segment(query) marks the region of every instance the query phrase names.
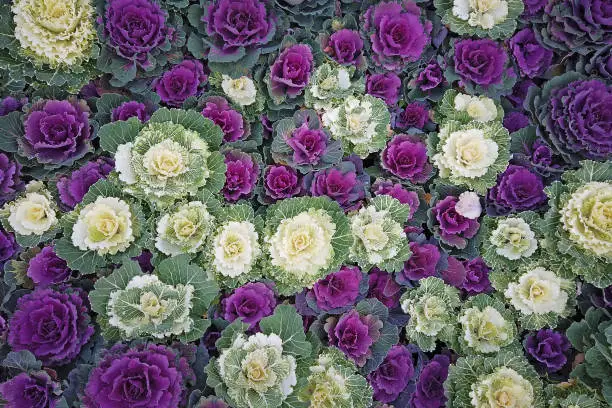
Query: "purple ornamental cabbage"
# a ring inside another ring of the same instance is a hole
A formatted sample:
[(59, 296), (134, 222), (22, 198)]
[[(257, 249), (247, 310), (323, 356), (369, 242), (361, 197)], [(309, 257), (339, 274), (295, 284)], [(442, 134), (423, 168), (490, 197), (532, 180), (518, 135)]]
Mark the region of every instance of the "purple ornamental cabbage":
[(341, 350), (345, 355), (356, 363), (360, 367), (364, 366), (367, 359), (372, 356), (371, 346), (379, 340), (383, 326), (383, 322), (376, 316), (372, 315), (366, 315), (362, 316), (354, 309), (342, 315), (339, 319), (331, 317), (327, 319), (324, 328), (328, 335), (330, 346), (334, 346)]
[(551, 47), (566, 52), (576, 52), (584, 55), (589, 51), (612, 44), (612, 15), (609, 2), (605, 0), (551, 0), (546, 4), (543, 15), (545, 29), (541, 30), (544, 42)]
[(393, 128), (406, 129), (415, 128), (421, 130), (424, 128), (429, 119), (429, 111), (426, 105), (418, 102), (413, 102), (406, 105), (398, 114), (394, 115), (394, 119)]
[(25, 103), (27, 103), (27, 99), (20, 100), (15, 98), (11, 96), (8, 96), (0, 100), (0, 116), (4, 116), (12, 112), (21, 110)]
[(558, 153), (569, 163), (575, 164), (582, 159), (587, 159), (603, 161), (610, 159), (612, 152), (612, 87), (599, 79), (585, 80), (575, 73), (569, 72), (547, 82), (539, 92), (530, 92), (529, 108), (540, 126), (541, 134)]
[(363, 28), (370, 42), (371, 50), (371, 58), (374, 65), (386, 71), (400, 72), (406, 68), (409, 63), (419, 60), (430, 39), (429, 35), (432, 29), (432, 24), (428, 21), (422, 23), (421, 18), (421, 9), (414, 3), (410, 1), (391, 1), (387, 2), (381, 2), (368, 8), (363, 17)]
[(14, 351), (27, 350), (46, 365), (59, 366), (67, 364), (74, 360), (95, 331), (89, 316), (89, 302), (87, 298), (87, 294), (80, 289), (66, 286), (59, 291), (48, 289), (39, 289), (18, 299), (16, 310), (10, 319), (9, 326), (8, 342)]
[(525, 28), (515, 33), (509, 40), (508, 44), (517, 64), (521, 74), (530, 78), (535, 78), (545, 73), (551, 64), (553, 56), (553, 51), (542, 45), (537, 38), (532, 28)]
[(427, 148), (424, 142), (416, 135), (398, 134), (393, 137), (381, 154), (382, 167), (394, 175), (402, 179), (406, 179), (413, 183), (424, 183), (431, 176), (432, 166), (428, 161)]
[(515, 132), (526, 127), (530, 124), (529, 116), (522, 112), (513, 111), (506, 114), (503, 119), (503, 124), (506, 129), (511, 133)]
[(437, 201), (431, 211), (431, 219), (433, 226), (433, 230), (440, 238), (446, 244), (456, 248), (462, 249), (466, 247), (469, 239), (473, 238), (478, 232), (480, 225), (477, 219), (470, 219), (463, 216), (456, 211), (455, 206), (459, 200), (453, 196), (447, 196), (443, 200)]
[(172, 107), (179, 107), (190, 97), (197, 96), (208, 77), (204, 72), (204, 68), (201, 62), (197, 60), (184, 60), (179, 64), (174, 66), (153, 82), (152, 86), (155, 91), (160, 97), (161, 101)]
[(589, 54), (585, 56), (579, 56), (576, 70), (584, 73), (590, 76), (599, 76), (609, 81), (612, 80), (612, 43), (608, 45), (600, 47)]
[(312, 52), (309, 46), (304, 44), (297, 44), (284, 49), (270, 67), (269, 88), (272, 96), (280, 101), (286, 97), (293, 98), (301, 94), (308, 84), (313, 67), (313, 57)]
[(508, 60), (508, 56), (501, 45), (490, 39), (463, 39), (455, 42), (454, 47), (454, 69), (463, 82), (476, 84), (486, 88), (488, 86), (502, 83)]
[(526, 337), (524, 344), (525, 349), (530, 357), (537, 362), (538, 366), (544, 368), (547, 372), (552, 373), (560, 370), (568, 361), (568, 353), (571, 347), (569, 339), (562, 333), (554, 331), (550, 329), (542, 329), (537, 332), (531, 334)]
[(224, 135), (223, 138), (224, 142), (235, 142), (248, 137), (250, 130), (249, 124), (244, 118), (241, 113), (231, 108), (229, 103), (225, 98), (218, 96), (213, 96), (205, 99), (204, 103), (204, 107), (201, 113), (205, 117), (211, 120), (222, 129)]
[(266, 199), (272, 202), (279, 200), (293, 197), (297, 195), (301, 192), (301, 180), (296, 170), (286, 165), (268, 165), (264, 171), (263, 180), (264, 190)]
[(111, 158), (100, 156), (97, 160), (88, 162), (78, 169), (73, 171), (69, 176), (61, 176), (58, 180), (56, 185), (59, 192), (59, 198), (62, 204), (67, 208), (72, 209), (81, 202), (83, 198), (91, 186), (101, 179), (105, 179), (114, 168), (114, 162)]
[(358, 266), (342, 266), (339, 271), (329, 274), (324, 278), (319, 280), (313, 285), (312, 292), (318, 308), (324, 311), (340, 308), (353, 304), (359, 296), (360, 292), (360, 284), (363, 275)]
[(130, 349), (122, 344), (118, 344), (105, 352), (102, 359), (91, 372), (82, 399), (85, 408), (123, 408), (127, 406), (134, 408), (165, 408), (178, 407), (184, 396), (186, 381), (195, 381), (195, 376), (184, 357), (177, 356), (175, 351), (163, 345), (142, 344)]
[(435, 245), (428, 243), (424, 243), (410, 242), (410, 249), (412, 253), (411, 257), (405, 262), (403, 270), (398, 273), (396, 279), (401, 283), (408, 283), (409, 280), (415, 281), (436, 275), (438, 263), (442, 258), (439, 248)]
[(112, 110), (111, 117), (111, 121), (125, 121), (132, 117), (136, 117), (141, 122), (146, 122), (150, 117), (147, 107), (143, 103), (135, 101), (126, 101)]
[(423, 92), (427, 92), (440, 86), (445, 84), (446, 80), (444, 76), (444, 72), (441, 66), (436, 61), (432, 61), (420, 72), (414, 82), (416, 87)]
[(367, 380), (374, 390), (374, 399), (379, 402), (384, 403), (389, 403), (397, 399), (399, 395), (406, 387), (409, 381), (414, 375), (414, 366), (412, 358), (412, 354), (404, 345), (394, 345), (389, 351), (387, 355), (379, 367), (367, 376)]
[(392, 72), (386, 72), (379, 74), (371, 74), (366, 77), (366, 93), (381, 99), (389, 106), (395, 106), (398, 102), (402, 83), (398, 75)]
[(0, 399), (6, 402), (5, 408), (56, 408), (61, 392), (61, 385), (53, 380), (46, 371), (36, 371), (28, 374), (23, 372), (12, 378), (0, 384)]
[(342, 65), (352, 65), (359, 66), (363, 64), (363, 48), (364, 44), (358, 31), (345, 28), (343, 28), (324, 38), (321, 47), (326, 54), (330, 56), (333, 60)]
[(369, 289), (367, 295), (368, 298), (376, 298), (388, 308), (391, 309), (399, 306), (399, 300), (401, 296), (401, 286), (397, 284), (393, 278), (393, 275), (376, 267), (369, 272)]
[(37, 285), (41, 287), (45, 287), (67, 281), (71, 277), (72, 271), (67, 265), (66, 261), (58, 257), (55, 252), (53, 246), (46, 246), (29, 261), (26, 273), (29, 278)]
[(479, 293), (491, 292), (492, 288), (489, 278), (489, 273), (491, 269), (484, 261), (482, 258), (478, 257), (473, 259), (463, 261), (462, 263), (465, 269), (465, 277), (461, 286), (469, 296), (480, 294)]
[(335, 201), (346, 211), (358, 209), (362, 205), (369, 182), (369, 175), (363, 171), (363, 163), (359, 157), (353, 155), (346, 158), (336, 166), (305, 175), (303, 183), (305, 189), (312, 197), (326, 196)]
[(105, 44), (113, 50), (116, 55), (147, 69), (151, 64), (151, 55), (160, 50), (169, 48), (169, 42), (174, 30), (166, 25), (167, 13), (161, 9), (157, 2), (149, 0), (109, 0), (106, 7), (104, 31), (106, 37)]
[(206, 32), (211, 48), (209, 52), (209, 60), (220, 59), (237, 61), (246, 53), (250, 53), (268, 43), (274, 36), (276, 29), (276, 17), (266, 6), (265, 1), (255, 0), (211, 0), (204, 8), (204, 15), (202, 19), (206, 26)]
[(505, 215), (518, 212), (537, 209), (547, 203), (547, 197), (544, 191), (544, 185), (541, 177), (522, 166), (513, 165), (509, 165), (506, 170), (497, 177), (497, 184), (489, 189), (486, 197), (487, 211), (488, 215)]
[(437, 354), (423, 367), (410, 402), (410, 408), (440, 408), (445, 406), (446, 400), (443, 384), (448, 376), (450, 361), (448, 356), (441, 354)]
[(541, 13), (548, 2), (547, 0), (523, 0), (524, 7), (524, 11), (522, 17), (529, 19)]
[(226, 176), (226, 180), (222, 192), (226, 201), (232, 203), (236, 202), (241, 199), (248, 198), (252, 193), (257, 182), (260, 170), (259, 165), (252, 156), (246, 153), (234, 149), (225, 152)]
[(5, 230), (0, 225), (0, 267), (5, 263), (4, 262), (14, 257), (15, 254), (20, 251), (20, 246), (16, 243), (15, 237), (13, 233)]
[(231, 323), (238, 318), (243, 322), (249, 324), (251, 329), (256, 329), (262, 318), (272, 315), (276, 306), (277, 302), (274, 292), (268, 285), (259, 282), (248, 283), (234, 290), (232, 294), (226, 298), (222, 300), (223, 318)]
[(25, 186), (24, 182), (21, 179), (21, 171), (22, 167), (20, 163), (12, 159), (4, 153), (0, 153), (0, 205), (12, 200), (15, 197), (16, 193), (23, 190)]
[(329, 136), (321, 129), (310, 129), (307, 123), (303, 123), (300, 127), (296, 128), (286, 140), (287, 145), (293, 150), (293, 160), (295, 164), (300, 165), (310, 164), (311, 165), (315, 165), (319, 163), (320, 159), (325, 153), (329, 140)]
[(517, 108), (522, 109), (524, 102), (527, 97), (529, 90), (532, 86), (537, 86), (535, 82), (530, 79), (524, 79), (516, 82), (512, 89), (512, 93), (505, 95), (505, 98), (509, 100), (513, 107)]
[(85, 101), (72, 98), (64, 101), (52, 100), (43, 100), (34, 104), (26, 117), (24, 125), (25, 133), (18, 141), (20, 150), (25, 156), (42, 164), (61, 165), (69, 165), (76, 160), (84, 156), (91, 148), (91, 129), (89, 123), (90, 110)]

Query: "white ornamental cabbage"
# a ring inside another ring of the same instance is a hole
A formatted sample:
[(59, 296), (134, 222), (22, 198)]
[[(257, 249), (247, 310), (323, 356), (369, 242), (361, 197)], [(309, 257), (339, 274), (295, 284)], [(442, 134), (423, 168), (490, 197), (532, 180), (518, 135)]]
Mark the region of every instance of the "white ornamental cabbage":
[(94, 8), (89, 0), (15, 0), (12, 6), (12, 11), (14, 15), (15, 30), (14, 34), (25, 54), (30, 55), (37, 61), (48, 64), (52, 67), (77, 65), (88, 58), (96, 34), (93, 22), (94, 14)]
[(125, 251), (135, 239), (133, 228), (132, 212), (128, 203), (116, 197), (98, 197), (95, 201), (82, 208), (74, 225), (71, 240), (74, 246), (84, 251), (93, 250), (99, 255), (114, 254)]
[(569, 239), (587, 251), (599, 256), (612, 260), (612, 182), (588, 182), (573, 192), (563, 208), (559, 211), (561, 216), (561, 222), (563, 229), (569, 233)]
[(242, 333), (236, 337), (230, 347), (222, 351), (217, 362), (220, 377), (227, 388), (227, 393), (239, 408), (246, 407), (257, 407), (255, 400), (267, 406), (278, 406), (287, 396), (293, 392), (293, 387), (297, 384), (296, 369), (296, 361), (293, 356), (285, 354), (283, 348), (283, 340), (276, 334), (269, 334), (257, 333), (247, 338)]
[(512, 368), (504, 367), (499, 367), (492, 373), (481, 377), (477, 383), (472, 384), (470, 394), (472, 407), (477, 408), (502, 408), (506, 407), (519, 408), (530, 408), (534, 407), (534, 390), (532, 384)]
[(495, 230), (491, 233), (490, 240), (491, 244), (496, 248), (495, 250), (497, 254), (507, 259), (512, 260), (529, 257), (534, 254), (538, 247), (538, 243), (534, 233), (529, 225), (521, 218), (511, 218), (500, 220)]
[(508, 345), (514, 340), (513, 329), (513, 321), (506, 320), (502, 314), (496, 309), (490, 306), (486, 306), (481, 309), (476, 307), (472, 307), (465, 310), (459, 318), (463, 334), (463, 339), (466, 343), (468, 347), (480, 353), (490, 353), (499, 351), (503, 347)]
[(498, 115), (497, 107), (492, 99), (485, 96), (474, 96), (458, 93), (454, 99), (454, 107), (456, 111), (465, 112), (474, 120), (478, 122), (488, 122), (496, 119)]
[(467, 21), (470, 26), (475, 27), (480, 27), (484, 29), (491, 29), (497, 24), (505, 21), (508, 15), (508, 2), (504, 0), (454, 0), (453, 5), (452, 12), (454, 16), (462, 20)]
[(188, 333), (192, 329), (193, 321), (190, 317), (194, 289), (193, 285), (169, 285), (162, 282), (154, 275), (139, 275), (132, 278), (124, 289), (111, 292), (107, 307), (107, 311), (109, 319), (107, 324), (120, 330), (124, 337), (131, 338), (146, 336), (151, 336), (161, 339)]
[(31, 182), (26, 188), (25, 194), (14, 201), (6, 204), (4, 209), (9, 211), (7, 221), (15, 233), (26, 236), (33, 235), (42, 235), (54, 227), (58, 221), (55, 208), (52, 197), (44, 188), (41, 182)]
[(441, 177), (456, 176), (470, 178), (477, 178), (485, 175), (492, 164), (496, 162), (499, 152), (498, 144), (493, 140), (485, 137), (485, 133), (483, 129), (474, 128), (472, 129), (459, 130), (449, 134), (442, 147), (441, 152), (435, 155), (433, 159), (440, 172)]
[(244, 76), (234, 79), (227, 75), (223, 75), (222, 78), (221, 86), (226, 95), (235, 103), (242, 106), (248, 106), (254, 104), (257, 98), (257, 90), (253, 81), (253, 80), (248, 77)]
[(249, 273), (253, 267), (261, 252), (259, 241), (259, 235), (253, 223), (248, 221), (230, 221), (218, 228), (217, 232), (212, 241), (213, 266), (219, 274), (226, 277), (235, 278)]
[(201, 250), (213, 227), (214, 218), (209, 212), (206, 205), (199, 201), (193, 201), (181, 206), (173, 212), (162, 216), (157, 223), (157, 236), (155, 242), (155, 246), (163, 253), (171, 256), (186, 253), (195, 253)]
[(571, 287), (572, 282), (566, 279), (561, 278), (554, 273), (542, 267), (537, 267), (528, 271), (519, 277), (518, 282), (510, 282), (504, 293), (506, 297), (515, 308), (525, 315), (529, 315), (534, 314), (539, 315), (553, 312), (561, 314), (565, 311), (569, 296), (568, 292)]
[(352, 152), (363, 158), (367, 157), (370, 153), (377, 152), (384, 148), (389, 137), (390, 121), (390, 116), (387, 106), (383, 100), (367, 94), (358, 97), (349, 95), (340, 106), (326, 111), (322, 117), (324, 125), (329, 128), (333, 138), (342, 141), (345, 151)]
[(317, 276), (318, 272), (328, 266), (334, 255), (331, 240), (336, 228), (332, 218), (326, 211), (320, 209), (305, 211), (293, 217), (281, 221), (277, 231), (269, 240), (269, 248), (272, 265), (281, 268), (289, 273), (301, 275)]

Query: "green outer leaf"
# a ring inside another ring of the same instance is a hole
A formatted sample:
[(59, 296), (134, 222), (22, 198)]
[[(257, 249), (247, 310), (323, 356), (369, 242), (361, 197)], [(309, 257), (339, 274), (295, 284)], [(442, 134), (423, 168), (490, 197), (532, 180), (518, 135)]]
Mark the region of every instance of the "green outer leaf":
[(15, 111), (0, 117), (0, 150), (11, 153), (17, 152), (18, 148), (18, 140), (24, 135), (23, 120), (24, 114), (19, 111)]
[(93, 311), (104, 317), (107, 316), (107, 307), (108, 301), (112, 292), (125, 289), (130, 280), (136, 276), (143, 275), (139, 265), (136, 261), (129, 261), (124, 263), (121, 267), (113, 271), (109, 276), (100, 278), (94, 285), (94, 289), (89, 294), (89, 298), (91, 305)]
[(393, 220), (403, 225), (406, 221), (410, 213), (410, 206), (406, 204), (402, 204), (400, 201), (393, 197), (385, 194), (377, 196), (372, 199), (372, 203), (378, 211), (388, 211)]
[(223, 155), (219, 152), (213, 151), (210, 155), (207, 162), (208, 169), (210, 170), (210, 175), (205, 184), (204, 188), (212, 193), (218, 193), (222, 189), (225, 184), (226, 179), (225, 178), (226, 167)]
[(156, 269), (156, 274), (162, 282), (175, 286), (180, 284), (185, 285), (191, 285), (194, 287), (192, 315), (201, 316), (206, 313), (208, 308), (219, 292), (219, 288), (216, 282), (207, 279), (207, 275), (203, 269), (196, 265), (189, 263), (190, 257), (184, 254), (162, 260)]
[(192, 110), (188, 110), (160, 108), (151, 116), (150, 122), (157, 123), (170, 122), (181, 125), (188, 129), (198, 132), (201, 138), (206, 141), (213, 150), (219, 147), (223, 138), (223, 132), (220, 127), (215, 124), (209, 119), (204, 117), (201, 113)]
[(280, 305), (276, 307), (274, 314), (261, 320), (259, 324), (262, 331), (265, 335), (276, 334), (283, 340), (283, 352), (294, 356), (304, 358), (309, 357), (312, 351), (312, 344), (307, 340), (304, 332), (302, 319), (293, 306), (289, 305)]
[(133, 142), (139, 132), (142, 128), (142, 124), (135, 116), (125, 121), (118, 121), (106, 124), (101, 127), (98, 132), (98, 135), (100, 139), (100, 145), (104, 150), (114, 154), (116, 151), (118, 146), (129, 142)]

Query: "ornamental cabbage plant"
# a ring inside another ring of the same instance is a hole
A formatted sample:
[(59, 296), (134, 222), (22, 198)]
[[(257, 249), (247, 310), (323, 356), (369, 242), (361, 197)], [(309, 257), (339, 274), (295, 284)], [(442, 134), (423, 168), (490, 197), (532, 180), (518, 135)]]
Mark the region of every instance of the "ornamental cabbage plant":
[(98, 314), (98, 321), (102, 328), (104, 337), (111, 342), (123, 338), (146, 338), (163, 339), (174, 338), (187, 342), (200, 338), (209, 326), (211, 321), (201, 318), (218, 292), (218, 286), (206, 279), (204, 271), (197, 266), (190, 264), (188, 256), (181, 255), (176, 257), (166, 259), (157, 266), (154, 274), (143, 274), (137, 263), (127, 262), (108, 276), (97, 281), (90, 295), (92, 307)]
[(207, 385), (214, 388), (218, 395), (223, 396), (229, 403), (238, 408), (249, 408), (259, 406), (279, 407), (293, 397), (297, 381), (297, 370), (304, 368), (310, 358), (312, 346), (306, 339), (300, 318), (293, 307), (286, 305), (277, 306), (273, 315), (260, 320), (261, 332), (248, 336), (243, 333), (248, 326), (238, 320), (231, 324), (216, 343), (220, 353), (219, 358), (212, 358), (207, 368)]
[(375, 266), (388, 271), (399, 271), (403, 266), (403, 262), (409, 258), (411, 253), (406, 239), (406, 235), (403, 229), (403, 225), (406, 221), (410, 212), (409, 205), (403, 204), (396, 199), (388, 195), (382, 195), (374, 198), (370, 205), (362, 208), (350, 216), (350, 224), (353, 237), (353, 244), (350, 250), (350, 259), (360, 265), (365, 269)]
[(414, 341), (423, 350), (430, 351), (435, 349), (437, 340), (453, 345), (456, 340), (457, 330), (456, 311), (460, 303), (457, 289), (445, 284), (441, 279), (433, 277), (420, 280), (420, 286), (414, 290), (406, 292), (400, 300), (401, 307), (404, 312), (411, 316), (406, 327), (406, 336), (410, 341)]
[(295, 198), (282, 201), (270, 207), (267, 214), (264, 239), (267, 256), (265, 274), (275, 282), (280, 293), (295, 293), (305, 286), (310, 287), (319, 279), (338, 269), (347, 257), (352, 238), (348, 221), (338, 204), (325, 197), (315, 198)]
[(127, 192), (137, 198), (145, 198), (162, 207), (171, 205), (174, 201), (196, 195), (199, 190), (205, 189), (213, 193), (218, 192), (223, 185), (225, 167), (222, 156), (217, 150), (222, 138), (222, 130), (197, 112), (174, 109), (160, 109), (154, 113), (145, 125), (135, 119), (110, 123), (100, 129), (100, 137), (103, 148), (114, 154), (115, 162), (116, 176)]
[(496, 176), (507, 168), (509, 156), (508, 152), (509, 140), (508, 131), (498, 122), (483, 123), (475, 121), (464, 124), (452, 120), (445, 123), (438, 134), (430, 134), (429, 144), (434, 164), (438, 168), (440, 177), (453, 184), (466, 186), (480, 193), (484, 193), (486, 189), (494, 185)]

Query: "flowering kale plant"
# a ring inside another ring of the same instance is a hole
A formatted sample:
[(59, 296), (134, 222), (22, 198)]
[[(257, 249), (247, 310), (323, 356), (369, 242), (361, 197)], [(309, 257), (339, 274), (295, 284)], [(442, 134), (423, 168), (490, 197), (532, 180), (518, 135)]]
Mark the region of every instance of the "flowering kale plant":
[(0, 0), (0, 407), (17, 408), (605, 408), (612, 403), (612, 8), (608, 0)]

